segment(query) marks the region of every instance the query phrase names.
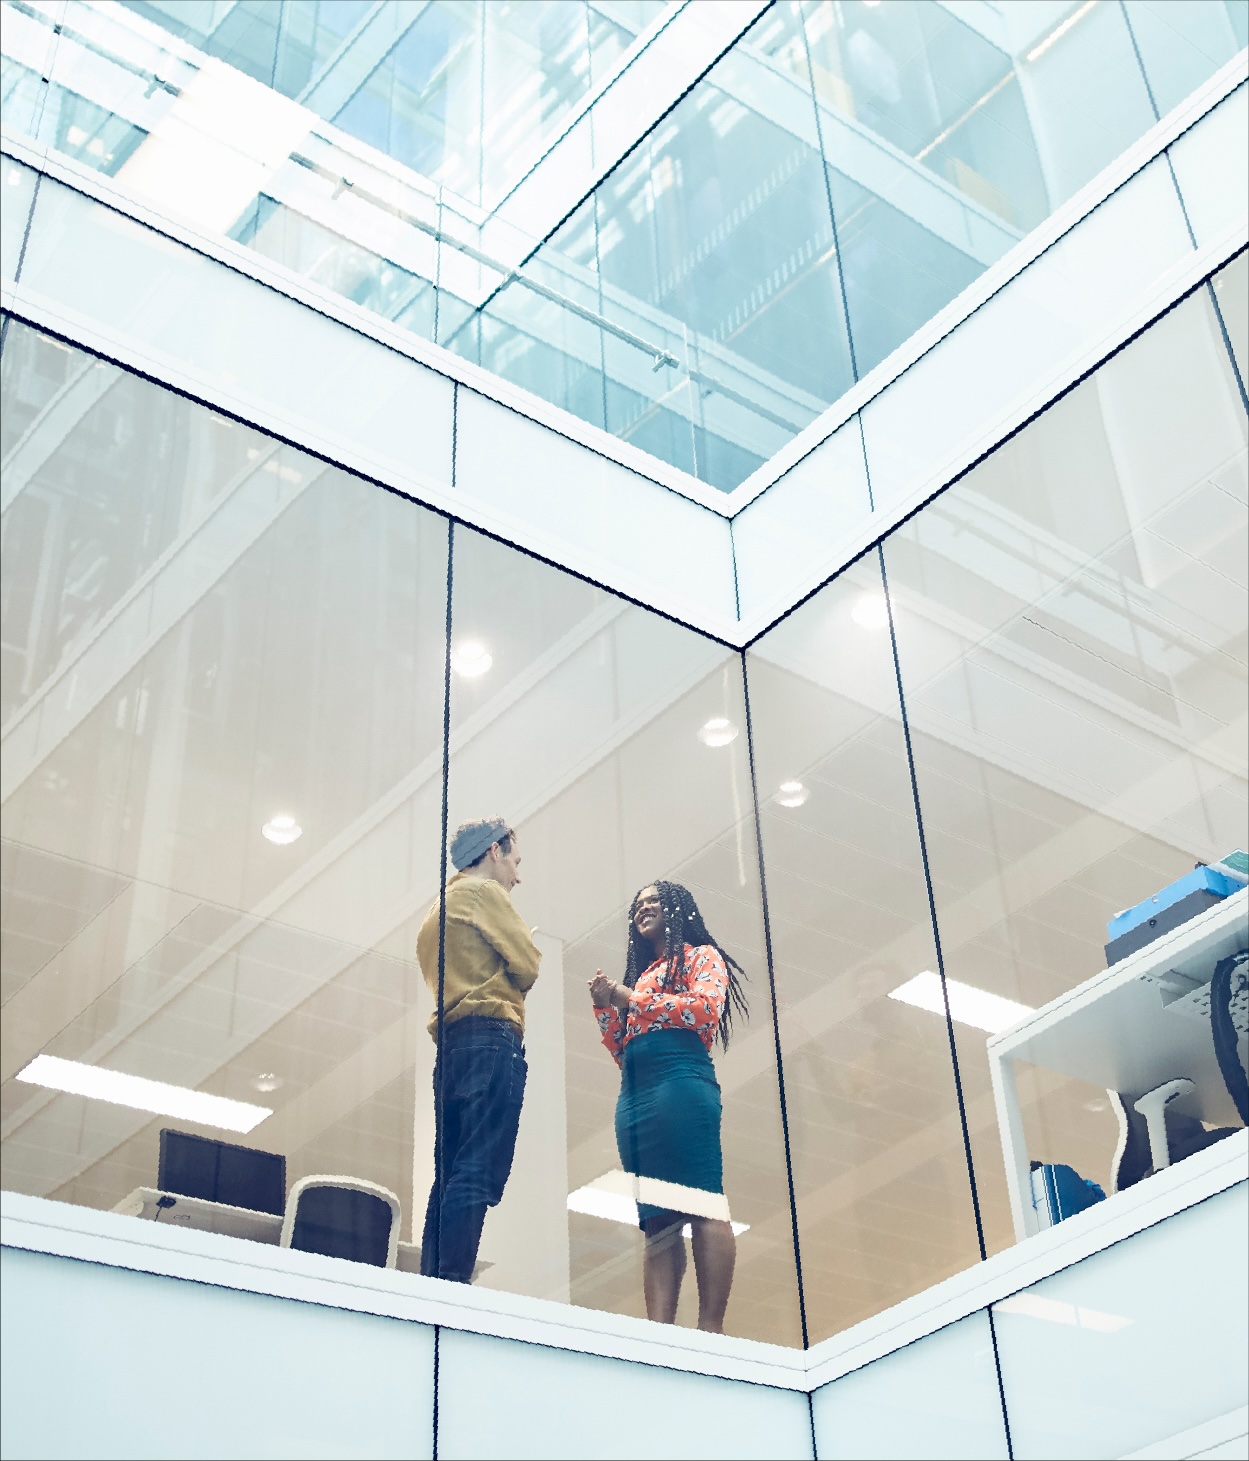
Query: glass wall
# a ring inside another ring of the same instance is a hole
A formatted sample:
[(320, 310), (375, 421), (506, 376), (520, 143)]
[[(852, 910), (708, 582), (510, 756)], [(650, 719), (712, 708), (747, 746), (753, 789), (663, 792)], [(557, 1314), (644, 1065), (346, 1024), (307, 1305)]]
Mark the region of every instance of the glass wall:
[[(621, 1073), (602, 1041), (587, 983), (598, 969), (623, 981), (632, 896), (657, 878), (686, 885), (716, 939), (739, 962), (750, 1011), (712, 1065), (723, 1112), (723, 1227), (736, 1229), (729, 1332), (795, 1346), (802, 1340), (739, 654), (355, 478), (11, 319), (3, 355), (4, 985), (3, 1183), (11, 1190), (277, 1243), (281, 1215), (230, 1211), (161, 1191), (160, 1132), (167, 1127), (283, 1156), (288, 1190), (308, 1175), (350, 1177), (392, 1193), (402, 1211), (398, 1267), (418, 1272), (435, 1148), (436, 977), (416, 957), (418, 929), (440, 902), (444, 708), (449, 715), (449, 825), (501, 810), (516, 827), (525, 868), (514, 900), (541, 953), (541, 974), (527, 1001), (525, 1039), (530, 1070), (514, 1168), (479, 1248), (479, 1285), (643, 1315), (642, 1238), (613, 1126)], [(692, 1269), (675, 1318), (696, 1323), (699, 1299)]]
[(663, 0), (629, 0), (611, 5), (564, 0), (488, 3), (484, 0), (435, 0), (429, 4), (376, 4), (369, 0), (246, 0), (227, 6), (123, 0), (127, 9), (309, 109), (344, 132), (474, 204), (490, 204), (507, 193), (538, 158), (577, 103), (601, 81), (639, 33), (664, 9)]
[[(1110, 921), (1192, 871), (1246, 845), (1246, 422), (1244, 397), (1206, 289), (1194, 295), (888, 540), (885, 550), (946, 977), (972, 989), (1047, 1011), (1106, 966)], [(1119, 1130), (1109, 1086), (1135, 1099), (1173, 1075), (1192, 1076), (1200, 1087), (1176, 1107), (1177, 1117), (1218, 1127), (1242, 1124), (1214, 1061), (1207, 1012), (1192, 1010), (1194, 1048), (1151, 1019), (1167, 1000), (1166, 988), (1117, 1011), (1174, 1071), (1126, 1059), (1096, 1026), (1098, 1011), (1059, 1020), (1017, 1055), (1018, 1107), (1028, 1158), (1070, 1166), (1110, 1191)], [(955, 1022), (989, 1248), (1014, 1239), (1001, 1158), (1001, 1111), (995, 1111), (983, 1028)], [(1244, 255), (1226, 273), (1244, 288)]]
[(774, 959), (808, 1324), (814, 1343), (974, 1263), (980, 1254), (945, 1022), (889, 996), (937, 963), (880, 566), (874, 555), (857, 563), (755, 645), (747, 657)]
[(125, 190), (446, 347), (716, 487), (730, 491), (1246, 44), (1247, 0), (1171, 0), (952, 7), (930, 0), (785, 0), (769, 8), (708, 73), (684, 90), (656, 72), (656, 88), (671, 88), (674, 106), (621, 156), (596, 157), (593, 106), (575, 201), (514, 226), (507, 194), (626, 61), (646, 71), (644, 35), (668, 13), (658, 3), (337, 3), (134, 4), (104, 10), (71, 0), (59, 31), (50, 5), (10, 0), (4, 5), (4, 124), (115, 178)]
[[(742, 966), (750, 1016), (739, 1022), (727, 1051), (713, 1051), (722, 1108), (723, 1188), (729, 1220), (738, 1227), (728, 1331), (790, 1345), (801, 1340), (739, 655), (477, 534), (457, 529), (452, 619), (449, 826), (502, 811), (516, 825), (523, 864), (514, 900), (536, 932), (542, 965), (524, 1014), (529, 1083), (517, 1160), (502, 1204), (489, 1216), (481, 1250), (484, 1285), (644, 1316), (639, 1274), (643, 1242), (629, 1200), (611, 1205), (628, 1162), (619, 1149), (613, 1120), (623, 1078), (601, 1035), (587, 986), (597, 971), (624, 982), (630, 907), (637, 892), (660, 878), (682, 884), (693, 895), (713, 936)], [(697, 1294), (692, 1271), (683, 1288), (677, 1322), (697, 1322)]]
[[(4, 1185), (96, 1207), (141, 1209), (157, 1180), (157, 1137), (181, 1091), (222, 1099), (188, 1129), (227, 1138), (262, 1116), (253, 1144), (286, 1156), (288, 1180), (344, 1169), (393, 1190), (410, 1184), (417, 974), (412, 949), (392, 937), (412, 903), (437, 894), (447, 527), (441, 519), (15, 321), (7, 321), (3, 360)], [(176, 1088), (143, 1109), (15, 1079), (38, 1054), (69, 1063), (70, 1076), (101, 1068)]]
[[(634, 895), (659, 879), (686, 887), (716, 942), (740, 964), (749, 1013), (699, 1067), (702, 1097), (720, 1112), (722, 1176), (688, 1181), (670, 1209), (731, 1227), (734, 1263), (726, 1331), (792, 1346), (838, 1333), (1035, 1230), (1032, 1162), (1111, 1189), (1147, 1177), (1120, 1164), (1118, 1114), (1183, 1067), (1193, 1084), (1172, 1109), (1176, 1161), (1244, 1123), (1215, 1058), (1204, 992), (1215, 956), (1245, 947), (1243, 889), (1180, 931), (1172, 964), (1104, 972), (1114, 916), (1246, 844), (1246, 405), (1243, 254), (742, 654), (10, 319), (3, 354), (3, 1185), (17, 1191), (278, 1242), (279, 1215), (160, 1203), (158, 1133), (169, 1126), (283, 1155), (287, 1182), (324, 1173), (376, 1183), (401, 1209), (399, 1268), (420, 1269), (426, 1199), (437, 1169), (435, 1102), (439, 960), (415, 955), (421, 925), (459, 917), (443, 886), (443, 829), (497, 814), (515, 830), (512, 912), (541, 962), (523, 1005), (527, 1082), (512, 1173), (484, 1223), (476, 1284), (631, 1315), (646, 1315), (637, 1165), (617, 1136), (621, 1075), (591, 1006), (596, 971), (623, 982)], [(696, 1272), (689, 1271), (674, 1319), (698, 1323)]]

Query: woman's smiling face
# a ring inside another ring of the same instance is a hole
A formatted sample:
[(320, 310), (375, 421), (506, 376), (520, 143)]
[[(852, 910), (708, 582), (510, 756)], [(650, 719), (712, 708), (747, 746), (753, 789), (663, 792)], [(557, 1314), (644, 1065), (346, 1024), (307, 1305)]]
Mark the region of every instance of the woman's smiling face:
[(658, 948), (662, 949), (666, 931), (666, 923), (657, 888), (653, 885), (647, 885), (637, 894), (633, 907), (633, 924), (639, 934)]

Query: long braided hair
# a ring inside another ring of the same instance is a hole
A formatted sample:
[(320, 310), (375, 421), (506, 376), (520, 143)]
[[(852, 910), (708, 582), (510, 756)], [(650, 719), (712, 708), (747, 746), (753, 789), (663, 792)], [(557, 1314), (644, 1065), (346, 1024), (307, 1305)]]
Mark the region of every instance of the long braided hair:
[[(663, 990), (680, 990), (684, 977), (684, 952), (686, 944), (713, 947), (724, 961), (728, 975), (728, 989), (716, 1036), (722, 1048), (727, 1049), (735, 1015), (748, 1019), (749, 1007), (741, 982), (746, 976), (744, 970), (711, 935), (692, 895), (682, 884), (657, 879), (652, 885), (659, 896), (666, 931), (668, 962), (662, 985)], [(638, 932), (633, 920), (641, 888), (631, 902), (628, 915), (628, 948), (624, 981), (625, 987), (634, 988), (638, 978), (654, 961), (654, 951), (650, 941)]]

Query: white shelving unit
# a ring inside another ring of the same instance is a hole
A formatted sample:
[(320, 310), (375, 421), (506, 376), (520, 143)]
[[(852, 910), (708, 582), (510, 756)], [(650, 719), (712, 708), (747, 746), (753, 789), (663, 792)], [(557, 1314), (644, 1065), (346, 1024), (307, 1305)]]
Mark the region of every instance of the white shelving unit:
[(1020, 1059), (1103, 1088), (1139, 1096), (1172, 1078), (1185, 1077), (1195, 1082), (1195, 1090), (1174, 1102), (1174, 1109), (1215, 1124), (1238, 1125), (1239, 1119), (1216, 1062), (1209, 1017), (1209, 981), (1218, 960), (1249, 944), (1249, 889), (1243, 889), (1197, 917), (1069, 991), (1015, 1025), (988, 1039), (987, 1048), (1016, 1235), (1019, 1240), (1038, 1230), (1030, 1196), (1030, 1173), (1014, 1067)]

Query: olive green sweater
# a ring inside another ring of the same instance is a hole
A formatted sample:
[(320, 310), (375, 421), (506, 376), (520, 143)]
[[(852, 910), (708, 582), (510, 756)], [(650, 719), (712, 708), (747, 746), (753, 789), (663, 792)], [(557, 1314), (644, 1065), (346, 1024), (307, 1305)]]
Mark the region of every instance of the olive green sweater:
[[(447, 1024), (471, 1015), (507, 1020), (524, 1033), (524, 996), (536, 981), (541, 955), (503, 885), (491, 879), (460, 871), (447, 883), (444, 976), (444, 1007)], [(439, 970), (439, 905), (435, 903), (421, 925), (417, 940), (417, 953), (422, 973), (435, 1001), (435, 1012), (427, 1027), (436, 1040)]]

